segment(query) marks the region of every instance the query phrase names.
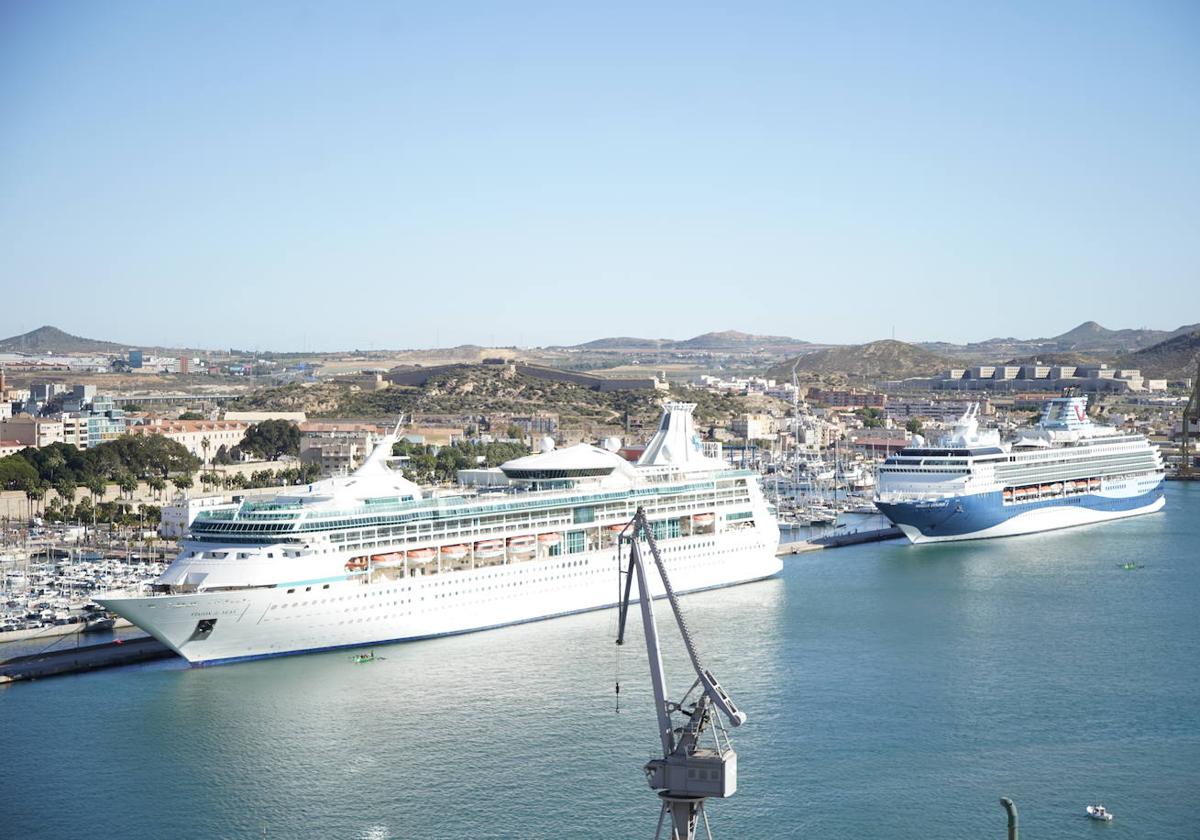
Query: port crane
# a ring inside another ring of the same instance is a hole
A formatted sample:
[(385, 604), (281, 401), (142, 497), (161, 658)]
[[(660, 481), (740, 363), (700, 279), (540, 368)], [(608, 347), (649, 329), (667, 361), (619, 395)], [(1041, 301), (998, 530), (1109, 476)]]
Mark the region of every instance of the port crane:
[[(735, 728), (747, 720), (709, 670), (701, 662), (643, 508), (639, 507), (633, 520), (622, 530), (618, 542), (618, 566), (625, 578), (619, 609), (618, 645), (623, 645), (634, 575), (636, 579), (663, 757), (650, 760), (644, 767), (648, 786), (657, 791), (662, 803), (654, 840), (660, 838), (665, 818), (670, 817), (670, 840), (695, 840), (702, 819), (708, 839), (712, 837), (704, 807), (706, 797), (730, 797), (737, 789), (737, 758), (716, 710), (720, 711)], [(650, 596), (648, 564), (641, 547), (643, 539), (648, 546), (697, 678), (679, 702), (668, 701), (657, 626)], [(622, 565), (622, 549), (628, 547), (628, 566)], [(701, 741), (706, 732), (712, 737), (705, 744)], [(676, 725), (673, 715), (681, 720)]]
[(1193, 389), (1188, 402), (1183, 411), (1180, 446), (1180, 461), (1177, 474), (1180, 478), (1187, 479), (1193, 478), (1192, 457), (1193, 459), (1190, 426), (1200, 415), (1200, 361), (1198, 361), (1196, 377), (1193, 381)]

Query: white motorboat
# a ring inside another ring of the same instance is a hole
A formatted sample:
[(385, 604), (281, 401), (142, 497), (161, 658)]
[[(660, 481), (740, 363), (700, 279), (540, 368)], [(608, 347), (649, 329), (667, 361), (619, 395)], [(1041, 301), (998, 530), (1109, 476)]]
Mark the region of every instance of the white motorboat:
[(1087, 815), (1092, 819), (1104, 821), (1111, 821), (1113, 818), (1113, 814), (1106, 810), (1103, 805), (1088, 805), (1086, 808)]

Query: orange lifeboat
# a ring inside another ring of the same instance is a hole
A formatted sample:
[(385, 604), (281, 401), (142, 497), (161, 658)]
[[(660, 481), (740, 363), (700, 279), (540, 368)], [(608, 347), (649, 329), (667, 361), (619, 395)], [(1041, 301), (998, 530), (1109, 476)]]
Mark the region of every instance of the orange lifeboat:
[(518, 553), (522, 553), (530, 551), (534, 548), (536, 542), (534, 537), (530, 535), (523, 535), (514, 537), (508, 539), (507, 544), (510, 551)]
[(540, 534), (537, 539), (539, 544), (547, 546), (551, 546), (559, 544), (562, 540), (561, 534), (554, 532), (546, 533)]
[(397, 552), (385, 554), (372, 556), (371, 560), (373, 567), (378, 569), (395, 568), (403, 567), (404, 557), (403, 553)]
[(712, 524), (715, 519), (715, 515), (712, 513), (700, 513), (692, 516), (692, 520), (695, 524), (704, 525)]
[(474, 545), (475, 556), (481, 558), (491, 558), (503, 555), (504, 551), (504, 540), (500, 539), (493, 539), (476, 542)]
[(413, 549), (406, 552), (408, 560), (412, 562), (423, 563), (428, 562), (434, 558), (436, 551), (432, 548)]
[(345, 563), (344, 569), (348, 572), (354, 572), (365, 571), (367, 568), (367, 559), (364, 557), (354, 557)]
[(608, 531), (614, 533), (619, 533), (627, 527), (627, 523), (622, 523), (618, 524), (615, 524), (608, 526)]
[(468, 554), (469, 550), (468, 546), (464, 544), (456, 544), (440, 547), (441, 555), (444, 559), (457, 560), (464, 558)]

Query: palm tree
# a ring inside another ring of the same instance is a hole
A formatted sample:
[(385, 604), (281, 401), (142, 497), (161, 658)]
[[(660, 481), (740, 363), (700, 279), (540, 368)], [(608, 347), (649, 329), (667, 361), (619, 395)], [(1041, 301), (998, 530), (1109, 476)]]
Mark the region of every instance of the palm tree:
[(156, 475), (150, 477), (147, 481), (148, 486), (153, 492), (157, 498), (161, 499), (162, 493), (166, 486), (166, 481), (161, 477)]
[(129, 473), (123, 473), (117, 477), (117, 483), (120, 489), (128, 498), (132, 499), (133, 493), (137, 490), (138, 484), (136, 477)]
[(77, 486), (74, 480), (68, 478), (64, 478), (54, 484), (54, 490), (62, 501), (73, 504), (77, 490)]
[(186, 473), (185, 473), (174, 476), (171, 480), (175, 487), (181, 491), (185, 491), (193, 486), (194, 482), (191, 475)]
[(204, 453), (204, 461), (203, 465), (210, 465), (208, 454), (211, 444), (210, 438), (208, 436), (204, 436), (201, 441), (200, 446)]
[(29, 503), (30, 513), (31, 520), (34, 514), (34, 503), (43, 500), (47, 492), (48, 484), (42, 481), (35, 481), (28, 484), (25, 489), (25, 494)]
[(88, 477), (85, 481), (85, 485), (92, 497), (93, 507), (105, 495), (107, 488), (107, 483), (103, 477), (95, 475)]

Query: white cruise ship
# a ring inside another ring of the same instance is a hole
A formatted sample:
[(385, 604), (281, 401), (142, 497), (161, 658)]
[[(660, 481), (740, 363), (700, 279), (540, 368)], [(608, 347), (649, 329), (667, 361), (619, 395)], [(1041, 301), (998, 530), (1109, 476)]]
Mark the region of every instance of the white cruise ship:
[(928, 447), (920, 437), (880, 466), (876, 505), (914, 543), (974, 539), (1030, 533), (1156, 512), (1166, 504), (1162, 489), (1164, 471), (1161, 455), (1145, 437), (1092, 423), (1086, 413), (1087, 397), (1059, 397), (1048, 401), (1036, 426), (1019, 431), (1014, 440), (1002, 442), (998, 430), (980, 431), (976, 409), (968, 411), (941, 444)]
[(515, 459), (501, 466), (512, 486), (505, 492), (450, 496), (427, 493), (387, 465), (393, 440), (384, 441), (356, 472), (279, 494), (268, 501), (244, 501), (237, 510), (200, 512), (174, 561), (146, 595), (110, 593), (95, 600), (139, 626), (197, 665), (467, 632), (611, 606), (618, 595), (616, 536), (640, 506), (645, 508), (677, 591), (687, 592), (763, 579), (779, 572), (777, 523), (754, 474), (705, 455), (691, 416), (694, 404), (668, 403), (658, 431), (636, 465), (605, 449), (585, 444)]

